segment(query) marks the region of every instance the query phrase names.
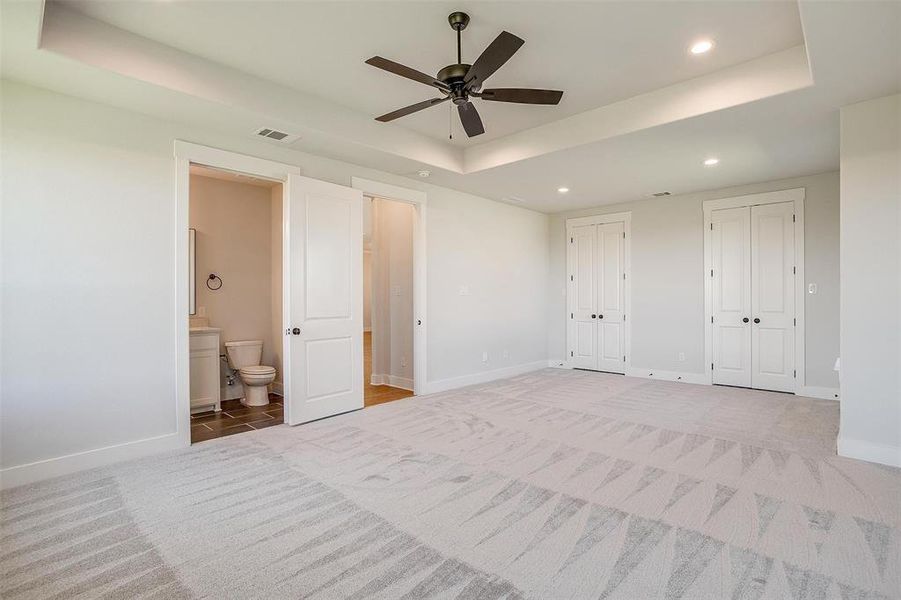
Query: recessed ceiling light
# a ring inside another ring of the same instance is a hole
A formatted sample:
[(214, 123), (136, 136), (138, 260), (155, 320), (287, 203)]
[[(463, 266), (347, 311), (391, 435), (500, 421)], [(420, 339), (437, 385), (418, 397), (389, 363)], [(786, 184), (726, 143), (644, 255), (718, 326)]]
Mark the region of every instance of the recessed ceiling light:
[(560, 193), (565, 193), (569, 192), (569, 188), (567, 187), (559, 187), (557, 191)]
[(422, 178), (428, 178), (431, 174), (432, 173), (428, 170), (419, 170), (418, 172), (418, 176)]
[(696, 42), (691, 46), (690, 51), (693, 54), (702, 54), (707, 52), (712, 49), (713, 45), (714, 45), (712, 41), (708, 40), (701, 40)]
[(708, 166), (713, 166), (719, 163), (719, 159), (717, 158), (709, 158), (705, 160), (704, 161), (703, 165)]

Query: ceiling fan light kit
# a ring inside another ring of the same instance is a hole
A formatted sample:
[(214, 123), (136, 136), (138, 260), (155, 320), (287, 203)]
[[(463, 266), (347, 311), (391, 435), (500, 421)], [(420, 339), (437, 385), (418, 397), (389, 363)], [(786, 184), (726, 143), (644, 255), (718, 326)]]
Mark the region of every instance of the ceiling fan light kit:
[(506, 31), (501, 32), (471, 65), (462, 62), (461, 34), (470, 22), (470, 16), (457, 10), (448, 16), (448, 22), (457, 35), (457, 63), (444, 67), (433, 77), (411, 68), (378, 56), (368, 59), (365, 63), (437, 89), (444, 97), (426, 100), (376, 117), (379, 122), (388, 122), (450, 100), (457, 106), (458, 114), (464, 129), (470, 138), (485, 132), (481, 118), (470, 98), (478, 98), (488, 101), (525, 104), (557, 105), (560, 101), (564, 92), (555, 90), (512, 88), (481, 89), (484, 81), (508, 61), (524, 43), (522, 39)]

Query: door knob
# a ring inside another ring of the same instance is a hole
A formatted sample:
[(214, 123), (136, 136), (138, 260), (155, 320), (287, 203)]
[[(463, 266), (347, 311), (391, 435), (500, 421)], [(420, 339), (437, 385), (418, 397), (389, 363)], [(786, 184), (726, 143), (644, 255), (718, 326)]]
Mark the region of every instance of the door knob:
[(598, 315), (599, 320), (600, 319), (603, 319), (604, 318), (602, 314)]
[(596, 317), (596, 314), (592, 314), (591, 317), (593, 319), (597, 318)]
[(301, 331), (300, 328), (295, 327), (295, 328), (292, 329), (291, 332), (293, 335), (300, 335)]
[(746, 317), (742, 319), (743, 324), (744, 323), (748, 323), (749, 322), (749, 318)]
[(753, 320), (755, 324), (759, 324), (760, 323), (760, 319), (758, 318), (754, 318), (754, 320)]

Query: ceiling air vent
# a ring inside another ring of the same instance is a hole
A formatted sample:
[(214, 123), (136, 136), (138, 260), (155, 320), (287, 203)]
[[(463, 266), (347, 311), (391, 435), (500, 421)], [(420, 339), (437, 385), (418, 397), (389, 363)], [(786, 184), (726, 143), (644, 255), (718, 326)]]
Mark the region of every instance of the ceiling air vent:
[(255, 131), (256, 135), (284, 144), (289, 144), (299, 139), (301, 136), (291, 134), (270, 128), (261, 128)]
[(664, 191), (660, 192), (654, 193), (651, 196), (658, 197), (670, 196), (672, 194), (668, 191)]

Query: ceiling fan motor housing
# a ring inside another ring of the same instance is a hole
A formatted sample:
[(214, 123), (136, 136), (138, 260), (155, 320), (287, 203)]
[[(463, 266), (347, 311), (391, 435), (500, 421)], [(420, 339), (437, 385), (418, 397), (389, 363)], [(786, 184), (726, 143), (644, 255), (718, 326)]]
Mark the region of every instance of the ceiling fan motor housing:
[(456, 31), (461, 31), (465, 29), (469, 23), (470, 19), (469, 15), (463, 12), (455, 11), (448, 16), (450, 27)]

